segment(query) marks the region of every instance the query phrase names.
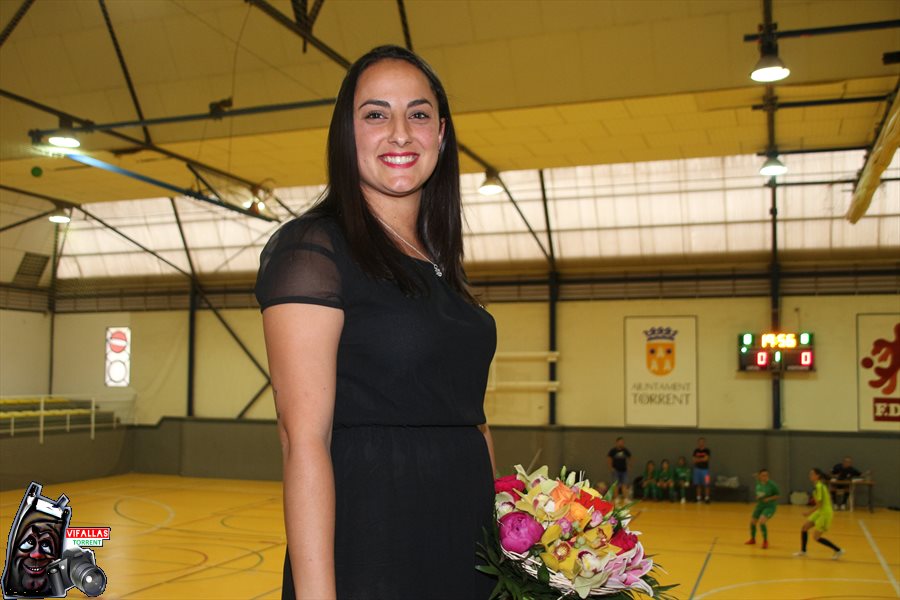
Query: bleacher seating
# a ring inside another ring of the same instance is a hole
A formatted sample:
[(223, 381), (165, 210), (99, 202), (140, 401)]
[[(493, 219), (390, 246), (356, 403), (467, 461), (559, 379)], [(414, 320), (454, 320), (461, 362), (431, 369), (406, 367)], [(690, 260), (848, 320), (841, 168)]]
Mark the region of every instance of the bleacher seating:
[(60, 396), (22, 396), (0, 398), (0, 435), (14, 436), (32, 434), (38, 434), (42, 440), (44, 431), (69, 431), (77, 429), (93, 429), (99, 427), (117, 427), (118, 421), (113, 412), (94, 410), (92, 400), (72, 399)]

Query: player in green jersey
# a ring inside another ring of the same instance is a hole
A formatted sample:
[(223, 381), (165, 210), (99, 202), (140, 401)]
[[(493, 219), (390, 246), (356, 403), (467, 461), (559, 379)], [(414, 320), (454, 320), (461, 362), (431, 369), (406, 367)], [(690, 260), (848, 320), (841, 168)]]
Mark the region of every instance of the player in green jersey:
[(834, 551), (832, 559), (836, 560), (843, 555), (843, 550), (822, 536), (830, 527), (833, 516), (833, 510), (831, 498), (825, 482), (829, 478), (821, 469), (814, 468), (809, 473), (810, 480), (815, 486), (813, 496), (815, 503), (815, 508), (805, 513), (807, 518), (801, 529), (801, 550), (793, 556), (806, 556), (807, 552), (808, 530), (814, 528), (814, 540)]
[(641, 485), (643, 493), (642, 496), (644, 500), (658, 500), (658, 488), (656, 478), (656, 469), (655, 464), (652, 460), (647, 462)]
[(768, 470), (763, 468), (756, 474), (757, 482), (755, 488), (755, 494), (757, 501), (752, 514), (750, 527), (751, 537), (745, 544), (750, 545), (756, 544), (756, 531), (758, 525), (762, 534), (763, 539), (761, 548), (768, 549), (768, 539), (766, 522), (774, 516), (780, 492), (775, 482), (771, 481)]
[(662, 459), (660, 465), (656, 472), (656, 480), (659, 491), (659, 499), (663, 500), (667, 499), (671, 501), (675, 500), (674, 474), (667, 459)]
[(680, 501), (683, 505), (686, 501), (685, 499), (686, 491), (691, 486), (691, 469), (687, 464), (685, 456), (679, 457), (674, 470), (674, 487), (680, 496)]

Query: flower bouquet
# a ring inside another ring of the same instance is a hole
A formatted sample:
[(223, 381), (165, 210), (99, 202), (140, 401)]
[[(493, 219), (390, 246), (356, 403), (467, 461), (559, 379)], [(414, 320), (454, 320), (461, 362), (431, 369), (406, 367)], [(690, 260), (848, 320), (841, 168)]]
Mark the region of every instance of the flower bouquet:
[(479, 554), (486, 563), (478, 569), (499, 578), (491, 599), (544, 600), (593, 596), (613, 600), (635, 599), (641, 594), (660, 599), (671, 598), (665, 593), (675, 585), (661, 586), (654, 576), (655, 567), (651, 557), (645, 554), (636, 532), (629, 531), (630, 505), (618, 508), (611, 502), (614, 487), (603, 497), (588, 481), (563, 468), (560, 478), (550, 479), (546, 465), (530, 474), (517, 464), (515, 474), (495, 480), (495, 502), (496, 524), (492, 532), (485, 532), (485, 542)]

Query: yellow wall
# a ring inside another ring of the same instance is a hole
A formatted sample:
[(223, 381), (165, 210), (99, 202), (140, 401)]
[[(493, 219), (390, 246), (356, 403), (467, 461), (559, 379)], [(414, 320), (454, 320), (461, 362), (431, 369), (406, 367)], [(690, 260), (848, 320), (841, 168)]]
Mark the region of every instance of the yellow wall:
[[(573, 426), (624, 426), (624, 319), (628, 316), (667, 316), (696, 315), (698, 326), (698, 378), (699, 428), (765, 429), (772, 426), (771, 377), (764, 373), (741, 373), (737, 371), (736, 336), (743, 331), (761, 332), (769, 328), (769, 298), (708, 299), (564, 302), (559, 304), (558, 348), (561, 354), (557, 373), (561, 385), (557, 401), (557, 424)], [(896, 296), (803, 296), (783, 299), (782, 320), (784, 328), (811, 331), (815, 334), (817, 371), (812, 373), (787, 373), (783, 385), (783, 427), (799, 430), (857, 431), (855, 314), (867, 312), (900, 312), (900, 299)], [(488, 307), (498, 321), (498, 351), (545, 350), (547, 341), (546, 303), (494, 304)], [(510, 424), (545, 423), (547, 418), (546, 395), (502, 394), (487, 404), (489, 420), (496, 424)], [(544, 365), (533, 365), (531, 374), (511, 373), (516, 379), (546, 377)], [(521, 405), (529, 401), (531, 410), (526, 414)]]
[(44, 313), (7, 310), (0, 310), (0, 395), (37, 395), (47, 393), (49, 384), (50, 340), (50, 316)]
[[(557, 423), (572, 426), (624, 427), (624, 319), (629, 316), (696, 316), (699, 349), (697, 383), (700, 428), (766, 429), (771, 426), (771, 379), (766, 373), (738, 373), (736, 341), (739, 332), (769, 329), (768, 298), (707, 299), (563, 302), (559, 304), (558, 348), (561, 354), (557, 377), (561, 384), (557, 404)], [(55, 391), (110, 396), (137, 395), (136, 422), (153, 424), (164, 415), (182, 416), (186, 411), (188, 317), (186, 311), (127, 313), (57, 315), (54, 376)], [(785, 297), (782, 310), (784, 328), (811, 331), (816, 335), (816, 373), (787, 373), (783, 384), (784, 426), (798, 430), (857, 431), (855, 321), (857, 313), (900, 312), (900, 299), (896, 296)], [(234, 418), (266, 381), (210, 311), (199, 311), (197, 318), (197, 344), (195, 382), (195, 415), (202, 417)], [(3, 389), (26, 376), (40, 383), (40, 343), (46, 336), (45, 317), (28, 314), (17, 322), (19, 313), (2, 311)], [(549, 339), (546, 303), (499, 303), (488, 306), (498, 325), (498, 352), (546, 351)], [(486, 397), (486, 414), (492, 424), (545, 424), (548, 412), (546, 392), (497, 392)], [(131, 388), (111, 391), (103, 385), (104, 328), (116, 325), (132, 326), (134, 352)], [(259, 311), (251, 309), (220, 311), (262, 366), (267, 366)], [(547, 362), (512, 362), (494, 366), (497, 381), (547, 381)], [(274, 407), (270, 390), (266, 390), (246, 416), (250, 418), (274, 419)], [(28, 339), (27, 360), (13, 351), (15, 338)], [(34, 362), (34, 370), (21, 368), (22, 360)]]
[[(64, 314), (57, 315), (54, 342), (54, 367), (53, 380), (55, 393), (92, 396), (101, 401), (135, 402), (128, 421), (140, 423), (155, 423), (163, 416), (182, 416), (186, 414), (187, 354), (188, 331), (187, 312), (181, 311), (152, 312)], [(132, 365), (130, 386), (123, 388), (109, 388), (105, 386), (105, 329), (112, 326), (131, 326), (132, 340)]]
[[(199, 311), (197, 318), (197, 353), (195, 377), (195, 415), (199, 417), (235, 418), (265, 382), (265, 378), (259, 371), (211, 311)], [(267, 369), (267, 364), (260, 311), (242, 309), (238, 310), (219, 310), (220, 314), (248, 348), (259, 363)], [(270, 387), (255, 403), (245, 418), (275, 419), (275, 413)]]
[(784, 425), (792, 429), (838, 431), (858, 431), (856, 315), (860, 313), (896, 313), (900, 321), (900, 296), (880, 296), (834, 296), (786, 298), (783, 304), (783, 324), (787, 327), (795, 327), (814, 332), (817, 351), (816, 372), (787, 378), (784, 383)]

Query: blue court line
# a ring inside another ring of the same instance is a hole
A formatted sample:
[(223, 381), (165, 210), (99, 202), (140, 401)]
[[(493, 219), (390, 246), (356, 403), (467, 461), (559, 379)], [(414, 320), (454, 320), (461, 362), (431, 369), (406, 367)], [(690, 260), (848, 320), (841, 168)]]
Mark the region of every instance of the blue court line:
[(697, 579), (691, 592), (688, 600), (692, 600), (694, 599), (701, 580), (707, 567), (715, 546), (718, 538), (715, 537), (707, 554), (704, 562), (700, 572)]

